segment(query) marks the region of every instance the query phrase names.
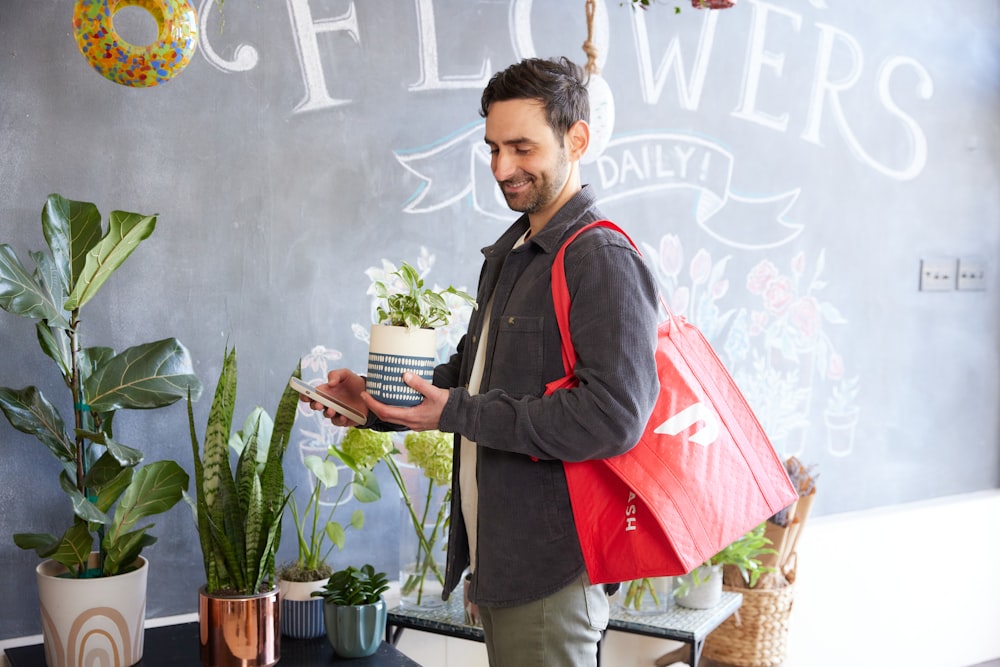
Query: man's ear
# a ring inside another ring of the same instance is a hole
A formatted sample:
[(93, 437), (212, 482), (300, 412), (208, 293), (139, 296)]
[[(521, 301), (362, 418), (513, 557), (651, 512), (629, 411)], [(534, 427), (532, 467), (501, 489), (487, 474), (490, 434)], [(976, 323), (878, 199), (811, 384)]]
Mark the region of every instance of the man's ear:
[(581, 159), (586, 152), (590, 141), (590, 131), (589, 124), (583, 120), (578, 120), (571, 125), (566, 134), (565, 140), (568, 148), (570, 161), (577, 161)]

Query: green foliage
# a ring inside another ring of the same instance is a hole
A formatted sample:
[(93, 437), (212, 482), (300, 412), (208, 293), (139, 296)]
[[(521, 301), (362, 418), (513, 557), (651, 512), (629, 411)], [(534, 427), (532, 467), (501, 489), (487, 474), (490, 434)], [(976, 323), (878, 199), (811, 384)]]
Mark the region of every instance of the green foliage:
[[(298, 538), (298, 556), (295, 562), (281, 566), (278, 573), (281, 578), (288, 581), (316, 581), (328, 577), (333, 570), (326, 561), (334, 546), (342, 550), (346, 540), (346, 528), (331, 519), (349, 489), (358, 502), (367, 503), (381, 499), (380, 489), (376, 478), (370, 467), (362, 467), (350, 456), (331, 444), (324, 458), (314, 455), (305, 456), (303, 463), (316, 479), (315, 483), (304, 510), (300, 516), (294, 496), (290, 496), (290, 504)], [(343, 486), (326, 515), (326, 523), (319, 523), (321, 491), (337, 487), (339, 482), (338, 460), (352, 472), (352, 482)], [(357, 508), (352, 514), (348, 527), (360, 530), (364, 525), (364, 512)], [(326, 548), (325, 542), (328, 538), (331, 544)]]
[(386, 574), (382, 572), (376, 573), (372, 564), (366, 564), (359, 569), (351, 566), (336, 572), (332, 575), (323, 590), (311, 593), (312, 597), (322, 597), (326, 603), (343, 606), (371, 604), (378, 602), (383, 593), (390, 588)]
[(397, 277), (402, 287), (401, 291), (393, 289), (385, 282), (377, 280), (374, 284), (376, 297), (383, 300), (383, 304), (377, 307), (378, 322), (398, 326), (406, 326), (412, 328), (436, 328), (447, 324), (452, 313), (444, 298), (445, 294), (453, 295), (476, 307), (474, 297), (451, 286), (445, 289), (436, 291), (425, 286), (417, 271), (410, 265), (403, 262), (400, 268), (391, 275)]
[[(29, 272), (8, 244), (0, 244), (0, 309), (36, 321), (36, 338), (43, 352), (54, 362), (68, 390), (68, 401), (74, 406), (71, 432), (57, 409), (34, 385), (19, 389), (0, 387), (0, 408), (13, 427), (38, 439), (60, 462), (59, 484), (70, 499), (73, 513), (71, 525), (61, 536), (38, 533), (15, 533), (14, 544), (64, 564), (75, 576), (110, 576), (120, 573), (156, 538), (145, 532), (154, 525), (137, 525), (145, 518), (168, 510), (179, 501), (190, 480), (182, 468), (173, 461), (159, 461), (137, 469), (144, 454), (113, 439), (112, 423), (118, 409), (153, 409), (169, 405), (189, 394), (197, 399), (202, 389), (185, 346), (173, 338), (135, 346), (118, 353), (107, 347), (83, 347), (81, 333), (82, 311), (109, 278), (155, 228), (156, 216), (112, 210), (106, 232), (95, 204), (69, 200), (52, 193), (43, 208), (41, 221), (48, 252), (29, 252), (36, 268)], [(100, 564), (96, 571), (87, 571), (87, 561), (96, 541)]]
[[(281, 397), (273, 421), (264, 409), (257, 407), (252, 410), (240, 431), (231, 434), (237, 386), (237, 358), (235, 349), (227, 349), (206, 426), (203, 449), (199, 444), (194, 422), (192, 400), (188, 399), (188, 412), (194, 461), (196, 499), (187, 498), (195, 512), (205, 569), (208, 594), (251, 595), (274, 588), (274, 558), (280, 542), (281, 519), (288, 499), (284, 489), (283, 457), (289, 441), (298, 400), (298, 394), (287, 385)], [(238, 456), (234, 467), (230, 461), (230, 447)], [(300, 369), (296, 368), (293, 376), (300, 377)]]
[(735, 566), (739, 571), (745, 583), (751, 588), (755, 587), (761, 575), (774, 569), (761, 566), (760, 556), (777, 553), (774, 549), (770, 548), (771, 542), (765, 535), (766, 525), (763, 523), (758, 526), (735, 541), (713, 556), (708, 563), (712, 565), (728, 565)]

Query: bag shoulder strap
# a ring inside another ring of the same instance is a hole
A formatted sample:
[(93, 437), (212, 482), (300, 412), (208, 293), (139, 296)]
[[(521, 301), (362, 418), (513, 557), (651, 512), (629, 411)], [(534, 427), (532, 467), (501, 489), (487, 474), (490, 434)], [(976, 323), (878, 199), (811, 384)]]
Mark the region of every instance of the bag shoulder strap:
[[(588, 224), (573, 233), (560, 247), (553, 262), (551, 273), (552, 293), (555, 312), (562, 343), (562, 356), (565, 370), (567, 377), (572, 376), (576, 361), (576, 353), (571, 339), (569, 323), (570, 299), (565, 269), (565, 252), (568, 246), (581, 234), (595, 227), (605, 227), (613, 230), (624, 236), (640, 256), (642, 256), (636, 244), (627, 233), (614, 223), (608, 220), (599, 220)], [(673, 314), (660, 294), (659, 299), (669, 318), (673, 323)]]

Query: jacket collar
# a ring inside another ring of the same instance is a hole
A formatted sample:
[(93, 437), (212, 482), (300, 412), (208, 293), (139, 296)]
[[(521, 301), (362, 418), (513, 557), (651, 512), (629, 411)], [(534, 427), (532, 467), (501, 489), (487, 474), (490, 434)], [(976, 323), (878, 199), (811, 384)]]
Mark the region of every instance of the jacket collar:
[[(533, 243), (546, 253), (552, 253), (557, 251), (565, 238), (578, 221), (596, 204), (596, 194), (590, 185), (584, 185), (552, 218), (540, 232), (529, 239), (527, 243)], [(506, 256), (516, 242), (529, 228), (527, 213), (523, 214), (506, 230), (494, 244), (485, 247), (481, 250), (485, 257)]]

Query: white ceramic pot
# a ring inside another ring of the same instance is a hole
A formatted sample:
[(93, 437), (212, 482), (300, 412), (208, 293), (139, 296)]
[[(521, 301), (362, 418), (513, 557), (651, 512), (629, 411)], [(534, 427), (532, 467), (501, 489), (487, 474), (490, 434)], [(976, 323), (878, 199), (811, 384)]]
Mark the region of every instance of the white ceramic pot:
[(406, 327), (377, 324), (371, 326), (366, 389), (374, 398), (387, 405), (410, 406), (422, 401), (423, 397), (403, 382), (402, 374), (408, 370), (431, 382), (436, 361), (436, 331), (432, 329), (413, 329)]
[(311, 596), (313, 592), (322, 590), (328, 581), (327, 579), (309, 582), (301, 582), (278, 580), (281, 603), (281, 631), (284, 636), (303, 639), (321, 637), (326, 633), (323, 611), (324, 598)]
[[(76, 667), (80, 665), (105, 665), (109, 667), (128, 667), (139, 662), (143, 656), (148, 561), (141, 556), (136, 560), (137, 569), (111, 577), (81, 579), (62, 577), (68, 570), (56, 561), (46, 560), (36, 567), (45, 654), (48, 667)], [(96, 567), (98, 559), (97, 553), (91, 553), (89, 567)]]
[[(693, 572), (680, 577), (679, 589), (681, 593), (677, 595), (676, 604), (686, 607), (697, 609), (708, 609), (714, 607), (720, 602), (722, 590), (722, 565), (711, 566), (702, 565)], [(697, 583), (695, 579), (695, 573), (697, 573)]]

